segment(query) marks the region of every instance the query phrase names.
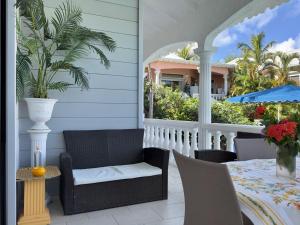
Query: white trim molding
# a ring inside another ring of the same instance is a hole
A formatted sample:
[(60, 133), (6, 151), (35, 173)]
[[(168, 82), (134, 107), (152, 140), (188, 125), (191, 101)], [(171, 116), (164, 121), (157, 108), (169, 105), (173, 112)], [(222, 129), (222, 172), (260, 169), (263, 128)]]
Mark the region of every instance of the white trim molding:
[(7, 53), (6, 52), (7, 60), (7, 69), (6, 73), (7, 81), (6, 85), (7, 89), (7, 110), (6, 115), (7, 119), (6, 130), (7, 128), (6, 151), (6, 190), (7, 194), (6, 199), (6, 224), (13, 225), (16, 223), (16, 170), (18, 167), (19, 158), (18, 160), (18, 121), (17, 116), (18, 110), (16, 100), (16, 23), (16, 17), (15, 0), (7, 0), (7, 31), (6, 35), (7, 41), (7, 47), (6, 45)]
[(138, 43), (138, 82), (138, 111), (137, 109), (138, 117), (137, 115), (138, 121), (138, 128), (143, 128), (144, 126), (144, 65), (143, 67), (144, 58), (143, 47), (144, 49), (143, 40), (143, 11), (144, 9), (143, 4), (144, 0), (139, 0), (139, 7), (138, 12), (139, 16), (138, 31), (139, 31), (138, 36), (139, 34)]

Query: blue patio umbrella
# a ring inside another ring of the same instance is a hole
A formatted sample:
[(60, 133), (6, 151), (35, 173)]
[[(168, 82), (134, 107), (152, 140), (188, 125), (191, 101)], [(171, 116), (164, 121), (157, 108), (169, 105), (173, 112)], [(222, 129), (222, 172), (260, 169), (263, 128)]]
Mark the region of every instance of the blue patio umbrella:
[(227, 99), (228, 102), (233, 103), (299, 103), (300, 101), (300, 87), (292, 85), (287, 85), (283, 86), (277, 87), (274, 88), (262, 91), (255, 92), (243, 95), (230, 98)]
[[(255, 92), (243, 95), (230, 98), (227, 99), (228, 102), (233, 103), (300, 103), (300, 87), (292, 85), (286, 85), (284, 86), (276, 87), (274, 88), (262, 91)], [(281, 109), (280, 104), (278, 104), (278, 122), (280, 119), (280, 113)]]

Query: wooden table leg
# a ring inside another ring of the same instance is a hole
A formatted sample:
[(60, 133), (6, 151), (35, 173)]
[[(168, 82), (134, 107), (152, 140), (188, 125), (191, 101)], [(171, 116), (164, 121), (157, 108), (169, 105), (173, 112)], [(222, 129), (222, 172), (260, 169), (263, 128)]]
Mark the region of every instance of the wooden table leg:
[(50, 218), (50, 214), (48, 208), (46, 208), (45, 203), (45, 179), (35, 179), (37, 180), (32, 180), (24, 181), (24, 211), (18, 222), (18, 225), (47, 225), (51, 223)]

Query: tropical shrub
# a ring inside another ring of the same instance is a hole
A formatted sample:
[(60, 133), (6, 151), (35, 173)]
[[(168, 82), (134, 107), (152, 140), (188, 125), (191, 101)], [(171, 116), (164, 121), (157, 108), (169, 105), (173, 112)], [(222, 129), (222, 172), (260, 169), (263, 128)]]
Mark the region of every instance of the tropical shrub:
[[(169, 87), (159, 86), (154, 89), (154, 118), (159, 119), (177, 120), (194, 121), (198, 121), (198, 117), (199, 99), (190, 97), (183, 93), (179, 90), (174, 90)], [(225, 102), (220, 102), (214, 101), (212, 104), (212, 122), (219, 123), (246, 124), (252, 124), (249, 118), (248, 120), (247, 114), (250, 110), (248, 105), (237, 105)], [(148, 103), (149, 105), (147, 98), (144, 99), (146, 100), (145, 107), (146, 114), (147, 116)]]
[(215, 123), (219, 123), (238, 124), (248, 124), (250, 125), (254, 123), (250, 121), (250, 120), (245, 114), (244, 105), (233, 104), (226, 102), (217, 102), (217, 101), (212, 104), (212, 122)]
[[(196, 114), (192, 111), (196, 109), (197, 111), (197, 102), (194, 102), (194, 104), (191, 104), (184, 95), (184, 93), (177, 89), (173, 90), (172, 88), (168, 87), (158, 86), (160, 87), (156, 87), (154, 97), (154, 118), (164, 119), (177, 120), (192, 120), (196, 119), (196, 118), (192, 116)], [(188, 111), (191, 113), (186, 113)]]

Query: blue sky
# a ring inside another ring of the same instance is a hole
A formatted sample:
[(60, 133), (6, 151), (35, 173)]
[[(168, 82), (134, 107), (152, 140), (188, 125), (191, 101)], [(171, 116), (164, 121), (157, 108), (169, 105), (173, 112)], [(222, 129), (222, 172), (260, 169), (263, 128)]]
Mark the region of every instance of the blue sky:
[(291, 51), (295, 49), (300, 49), (300, 0), (290, 0), (289, 2), (273, 9), (268, 9), (263, 13), (249, 19), (244, 20), (243, 22), (227, 29), (218, 35), (214, 42), (214, 44), (218, 49), (213, 57), (213, 62), (221, 61), (229, 55), (240, 55), (236, 45), (240, 42), (244, 42), (249, 43), (251, 35), (264, 31), (266, 35), (265, 42), (274, 41), (276, 42), (273, 50), (287, 51)]

